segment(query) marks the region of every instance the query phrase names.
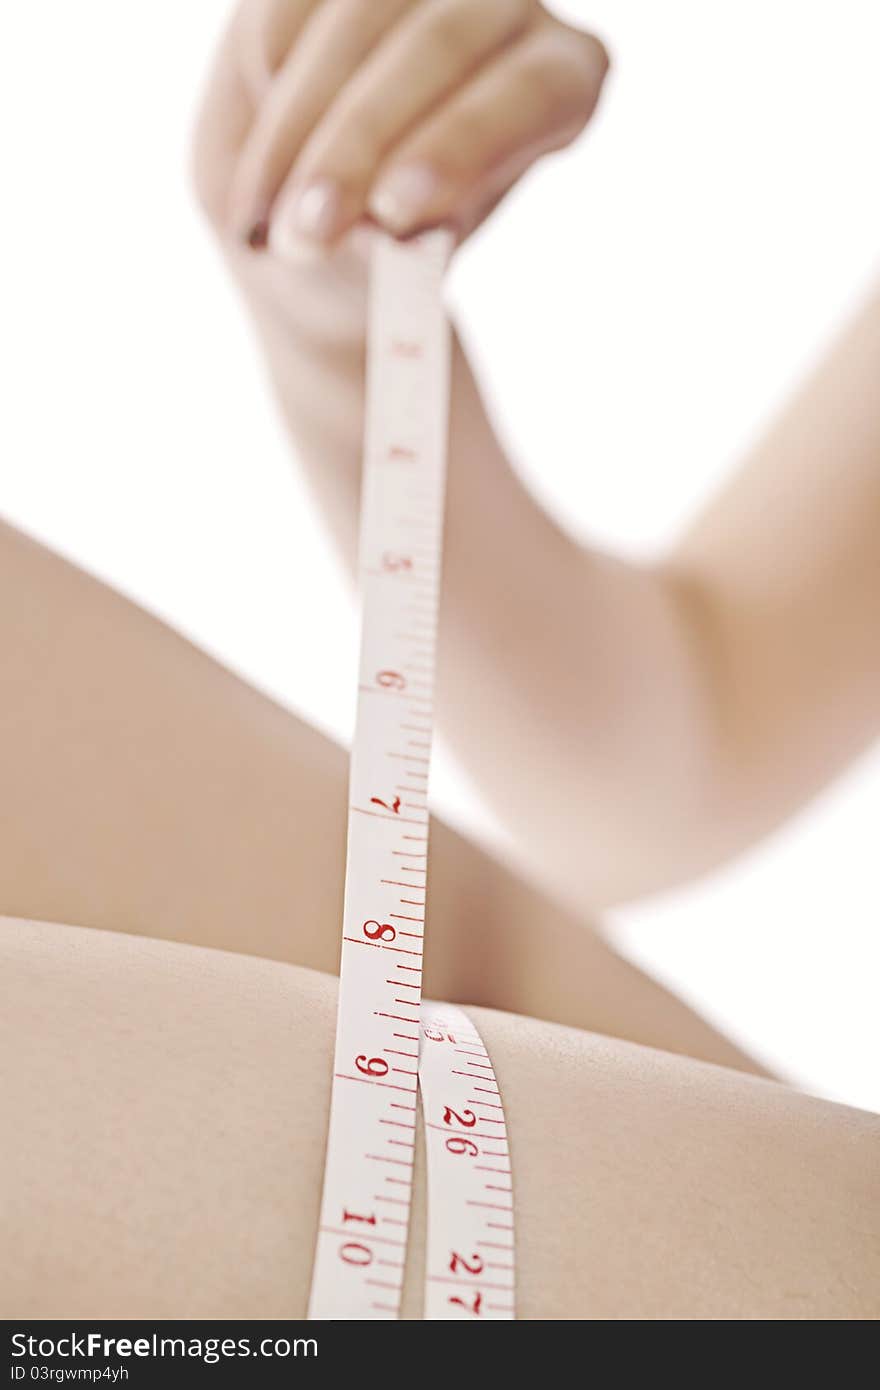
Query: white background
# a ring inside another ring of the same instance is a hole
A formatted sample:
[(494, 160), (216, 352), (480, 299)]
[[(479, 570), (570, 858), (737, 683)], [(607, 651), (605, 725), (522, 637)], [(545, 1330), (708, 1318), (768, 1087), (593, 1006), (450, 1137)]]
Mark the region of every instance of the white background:
[[(877, 262), (880, 8), (871, 0), (744, 0), (721, 6), (687, 0), (571, 3), (559, 8), (596, 26), (615, 54), (615, 73), (596, 125), (575, 151), (543, 166), (457, 261), (450, 293), (481, 361), (512, 452), (551, 508), (584, 535), (637, 557), (662, 548), (723, 477), (868, 285)], [(0, 116), (4, 133), (2, 307), (5, 366), (0, 432), (0, 508), (7, 517), (131, 594), (282, 700), (344, 737), (351, 721), (355, 634), (348, 598), (301, 493), (237, 304), (188, 195), (186, 139), (202, 73), (222, 16), (215, 0), (155, 0), (150, 6), (44, 0), (39, 5), (5, 4), (0, 13)], [(875, 981), (880, 960), (878, 853), (880, 758), (872, 756), (762, 849), (698, 889), (626, 912), (614, 926), (624, 946), (770, 1062), (818, 1092), (880, 1109)], [(464, 819), (476, 814), (463, 784), (444, 759), (437, 783), (443, 802)]]

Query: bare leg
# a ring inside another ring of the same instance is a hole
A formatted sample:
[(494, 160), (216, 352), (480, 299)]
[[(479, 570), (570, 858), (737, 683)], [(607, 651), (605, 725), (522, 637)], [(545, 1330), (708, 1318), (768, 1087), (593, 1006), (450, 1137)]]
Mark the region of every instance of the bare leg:
[[(284, 1318), (304, 1314), (317, 1217), (329, 1090), (336, 980), (277, 962), (114, 933), (0, 920), (0, 1108), (7, 1121), (1, 1154), (0, 1299), (7, 1317)], [(546, 1319), (869, 1319), (880, 1314), (879, 1118), (805, 1097), (757, 1078), (537, 1021), (475, 1010), (504, 1093), (512, 1137), (519, 1275), (519, 1317)], [(406, 1315), (420, 1315), (418, 1234), (407, 1278)], [(423, 1224), (424, 1181), (419, 1165), (416, 1234)]]
[[(0, 760), (4, 790), (0, 808), (0, 913), (149, 935), (271, 957), (330, 972), (337, 968), (345, 835), (347, 758), (343, 751), (239, 680), (143, 611), (6, 526), (0, 525)], [(430, 938), (426, 985), (432, 994), (528, 1014), (744, 1068), (757, 1069), (749, 1059), (673, 996), (617, 956), (595, 931), (523, 884), (440, 822), (432, 827)]]

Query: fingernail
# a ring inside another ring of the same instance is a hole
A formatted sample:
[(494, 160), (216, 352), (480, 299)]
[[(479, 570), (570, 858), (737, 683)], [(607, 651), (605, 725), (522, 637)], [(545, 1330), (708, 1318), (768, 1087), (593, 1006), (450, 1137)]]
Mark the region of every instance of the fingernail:
[(401, 233), (411, 230), (427, 213), (437, 191), (439, 180), (434, 170), (429, 166), (420, 164), (398, 166), (380, 179), (372, 191), (369, 201), (370, 211), (375, 219), (391, 231)]
[(248, 247), (253, 250), (264, 250), (268, 244), (269, 238), (269, 222), (267, 218), (260, 218), (252, 224), (245, 234), (245, 241)]
[(314, 241), (327, 242), (332, 238), (339, 222), (342, 201), (339, 186), (331, 179), (317, 179), (305, 185), (281, 211), (280, 217), (295, 236)]

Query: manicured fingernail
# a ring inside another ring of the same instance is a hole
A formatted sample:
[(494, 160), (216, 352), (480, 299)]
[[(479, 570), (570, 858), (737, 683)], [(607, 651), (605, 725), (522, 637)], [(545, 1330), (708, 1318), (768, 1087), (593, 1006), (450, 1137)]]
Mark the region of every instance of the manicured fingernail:
[(317, 179), (305, 185), (281, 211), (280, 215), (295, 236), (313, 241), (324, 242), (331, 240), (339, 224), (342, 202), (340, 189), (334, 181), (329, 179)]
[(372, 191), (369, 201), (370, 211), (375, 219), (393, 232), (403, 233), (415, 227), (428, 211), (437, 191), (439, 180), (434, 170), (429, 166), (420, 164), (398, 166), (380, 179)]

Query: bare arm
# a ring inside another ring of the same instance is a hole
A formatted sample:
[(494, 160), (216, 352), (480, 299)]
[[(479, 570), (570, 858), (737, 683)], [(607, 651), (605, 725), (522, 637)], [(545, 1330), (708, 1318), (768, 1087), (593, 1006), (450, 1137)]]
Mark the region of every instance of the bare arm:
[(516, 839), (517, 851), (536, 874), (549, 870), (574, 895), (601, 902), (629, 897), (698, 874), (762, 836), (834, 776), (877, 734), (880, 716), (880, 297), (874, 297), (750, 459), (662, 565), (643, 569), (576, 546), (559, 534), (522, 490), (497, 454), (487, 465), (491, 440), (464, 363), (459, 368), (441, 671), (444, 725)]
[[(838, 771), (875, 734), (880, 706), (880, 665), (876, 637), (880, 590), (880, 413), (874, 388), (880, 363), (880, 302), (874, 300), (741, 474), (666, 563), (643, 569), (579, 547), (559, 531), (521, 486), (493, 435), (465, 356), (457, 348), (453, 394), (448, 538), (442, 611), (439, 709), (442, 727), (515, 840), (519, 861), (558, 893), (594, 904), (619, 900), (698, 874), (762, 835)], [(260, 94), (241, 77), (240, 52), (254, 41), (246, 4), (219, 65), (198, 140), (200, 185), (251, 306), (297, 452), (347, 557), (353, 554), (362, 414), (364, 268), (356, 253), (338, 250), (339, 239), (364, 208), (383, 210), (375, 195), (397, 154), (359, 165), (360, 205), (348, 198), (336, 221), (311, 234), (331, 251), (312, 264), (289, 260), (292, 192), (335, 175), (358, 146), (348, 109), (354, 84), (366, 110), (364, 70), (332, 80), (308, 139), (296, 136), (303, 98), (279, 98), (278, 79)], [(456, 159), (456, 181), (400, 230), (449, 217), (467, 231), (486, 208), (491, 160), (476, 142), (473, 167), (461, 169), (460, 146), (433, 121), (402, 138), (404, 152), (420, 140), (440, 169)], [(231, 208), (268, 209), (271, 254), (254, 253), (229, 236)], [(309, 64), (335, 63), (329, 46), (309, 53)], [(534, 139), (519, 151), (521, 166), (537, 152)]]

